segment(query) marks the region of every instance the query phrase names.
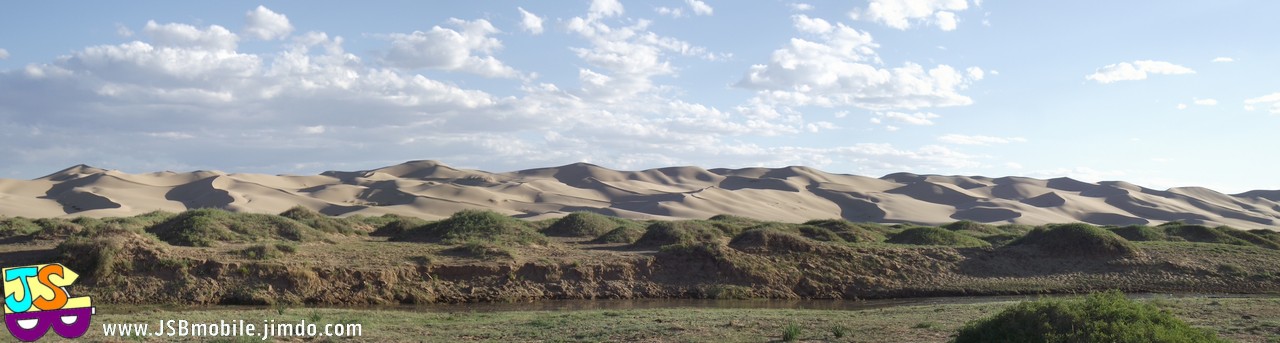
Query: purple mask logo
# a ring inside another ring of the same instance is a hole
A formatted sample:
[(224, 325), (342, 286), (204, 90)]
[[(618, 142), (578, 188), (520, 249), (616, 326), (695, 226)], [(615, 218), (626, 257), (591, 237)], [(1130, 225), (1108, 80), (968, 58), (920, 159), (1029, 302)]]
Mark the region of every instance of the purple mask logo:
[(40, 265), (4, 268), (3, 273), (5, 300), (5, 324), (11, 334), (19, 340), (29, 342), (38, 340), (51, 330), (63, 338), (77, 338), (83, 336), (90, 327), (90, 319), (96, 312), (90, 297), (71, 297), (65, 288), (75, 282), (79, 275), (59, 264)]

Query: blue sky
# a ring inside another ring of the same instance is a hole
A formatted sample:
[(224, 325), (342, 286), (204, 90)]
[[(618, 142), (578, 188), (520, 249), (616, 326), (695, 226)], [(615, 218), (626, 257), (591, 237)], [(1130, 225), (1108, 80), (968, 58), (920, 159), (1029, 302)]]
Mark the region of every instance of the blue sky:
[(1090, 181), (1123, 180), (1150, 187), (1205, 186), (1229, 192), (1280, 188), (1274, 153), (1280, 121), (1280, 51), (1270, 33), (1280, 32), (1280, 23), (1272, 19), (1280, 3), (1232, 1), (1039, 2), (942, 0), (796, 1), (696, 1), (620, 2), (599, 0), (543, 2), (260, 2), (85, 4), (50, 2), (5, 4), (0, 14), (0, 177), (33, 178), (78, 163), (133, 172), (210, 169), (238, 172), (310, 174), (325, 170), (367, 169), (414, 159), (437, 159), (454, 166), (504, 171), (585, 161), (612, 168), (630, 170), (679, 165), (722, 167), (807, 165), (834, 172), (875, 176), (898, 172), (999, 176), (1072, 177)]

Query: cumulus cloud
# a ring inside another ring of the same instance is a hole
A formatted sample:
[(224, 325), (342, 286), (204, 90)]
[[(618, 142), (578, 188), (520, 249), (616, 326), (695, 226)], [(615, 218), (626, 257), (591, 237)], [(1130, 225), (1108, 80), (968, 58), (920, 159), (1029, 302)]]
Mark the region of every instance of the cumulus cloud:
[(990, 145), (1026, 142), (1026, 139), (1021, 137), (1002, 137), (979, 135), (948, 134), (938, 137), (938, 140), (945, 143), (961, 145)]
[(151, 38), (154, 45), (161, 47), (188, 48), (201, 48), (226, 51), (236, 49), (239, 37), (222, 26), (214, 25), (201, 29), (191, 25), (175, 23), (159, 24), (154, 21), (148, 21), (142, 31)]
[(1193, 104), (1203, 106), (1213, 106), (1218, 104), (1218, 101), (1215, 99), (1198, 99), (1198, 98), (1193, 100)]
[[(714, 9), (701, 0), (686, 0), (685, 2), (689, 10), (691, 10), (694, 15), (701, 16), (708, 16), (713, 14)], [(662, 6), (654, 8), (654, 11), (660, 15), (676, 18), (684, 17), (686, 14), (685, 8), (677, 8)]]
[(588, 11), (588, 16), (592, 18), (599, 18), (619, 16), (624, 13), (624, 6), (617, 0), (593, 0), (590, 5)]
[(970, 105), (973, 100), (959, 93), (982, 76), (980, 69), (972, 68), (962, 71), (947, 65), (940, 65), (927, 69), (919, 64), (908, 62), (899, 67), (880, 68), (881, 60), (875, 51), (879, 46), (869, 33), (859, 31), (841, 23), (832, 23), (820, 18), (813, 18), (806, 15), (794, 15), (793, 24), (797, 30), (815, 37), (816, 41), (793, 37), (787, 45), (772, 52), (769, 63), (752, 65), (744, 77), (736, 83), (737, 87), (756, 90), (758, 97), (772, 103), (796, 106), (817, 106), (826, 107), (851, 106), (874, 110), (908, 109)]
[(519, 72), (491, 55), (503, 47), (500, 40), (491, 36), (501, 32), (485, 19), (478, 19), (471, 21), (452, 18), (446, 22), (451, 28), (436, 26), (427, 31), (415, 31), (411, 33), (395, 33), (385, 36), (391, 43), (391, 47), (382, 57), (382, 61), (390, 66), (406, 70), (427, 69), (468, 72), (488, 77), (501, 77), (512, 78), (521, 76)]
[(1191, 74), (1196, 73), (1192, 69), (1165, 61), (1141, 60), (1132, 62), (1123, 62), (1116, 64), (1107, 65), (1099, 69), (1094, 73), (1086, 76), (1087, 80), (1095, 81), (1102, 84), (1106, 84), (1120, 81), (1143, 80), (1147, 79), (1150, 74), (1174, 75)]
[(1212, 62), (1219, 63), (1227, 63), (1236, 61), (1233, 58), (1229, 57), (1217, 57), (1212, 60)]
[(969, 8), (967, 0), (871, 0), (866, 8), (853, 11), (851, 15), (854, 19), (863, 19), (880, 23), (895, 29), (904, 30), (908, 29), (915, 25), (930, 25), (935, 26), (944, 31), (951, 31), (957, 28), (959, 20), (955, 12), (963, 11)]
[(294, 31), (294, 27), (286, 16), (275, 12), (263, 6), (260, 6), (246, 13), (246, 25), (243, 30), (245, 35), (251, 37), (263, 40), (272, 40), (281, 39), (287, 36)]
[(3, 60), (9, 58), (10, 54), (9, 53), (6, 49), (0, 48), (0, 60)]
[(788, 6), (791, 10), (799, 12), (803, 12), (813, 10), (814, 6), (810, 4), (806, 3), (789, 3)]
[(708, 16), (713, 14), (714, 10), (711, 6), (707, 5), (704, 1), (698, 0), (685, 0), (686, 4), (690, 7), (695, 14), (701, 16)]
[[(586, 43), (574, 50), (579, 77), (557, 83), (524, 80), (499, 95), (449, 81), (450, 74), (427, 77), (411, 67), (466, 71), (468, 59), (489, 57), (502, 46), (487, 20), (455, 20), (424, 32), (373, 37), (384, 53), (367, 60), (346, 51), (346, 39), (321, 32), (291, 33), (275, 51), (253, 52), (237, 50), (238, 36), (218, 26), (149, 23), (133, 42), (88, 46), (48, 61), (0, 72), (0, 156), (0, 165), (22, 166), (37, 176), (65, 165), (86, 163), (131, 171), (213, 169), (256, 172), (314, 172), (325, 169), (357, 170), (424, 157), (497, 171), (586, 160), (623, 169), (687, 164), (734, 167), (751, 164), (841, 166), (841, 171), (874, 174), (905, 170), (927, 172), (979, 166), (983, 157), (936, 145), (912, 146), (872, 143), (817, 147), (751, 143), (758, 137), (802, 134), (840, 129), (836, 123), (810, 118), (797, 110), (756, 97), (723, 108), (681, 99), (682, 90), (659, 77), (677, 75), (679, 58), (706, 58), (708, 51), (682, 40), (653, 33), (648, 21), (621, 17), (621, 8), (596, 4), (579, 17), (563, 21), (568, 29)], [(385, 55), (396, 49), (417, 47), (416, 38), (465, 51), (467, 55), (441, 57), (423, 65), (403, 66)]]
[(526, 31), (536, 35), (540, 34), (544, 31), (543, 26), (543, 18), (536, 15), (520, 7), (517, 8), (521, 15), (521, 28)]
[(923, 112), (912, 113), (892, 112), (882, 112), (874, 114), (877, 116), (872, 118), (872, 123), (877, 124), (882, 123), (885, 119), (894, 121), (905, 124), (921, 126), (928, 126), (936, 124), (932, 119), (940, 118), (938, 114)]
[(1253, 111), (1260, 105), (1265, 106), (1270, 106), (1269, 111), (1272, 114), (1280, 114), (1280, 92), (1270, 94), (1245, 100), (1244, 102), (1246, 110)]

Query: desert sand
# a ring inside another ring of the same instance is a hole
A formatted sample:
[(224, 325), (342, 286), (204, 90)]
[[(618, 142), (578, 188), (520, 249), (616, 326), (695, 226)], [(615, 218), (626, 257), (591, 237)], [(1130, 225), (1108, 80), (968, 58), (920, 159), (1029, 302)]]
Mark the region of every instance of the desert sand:
[(278, 213), (298, 204), (334, 216), (397, 214), (436, 219), (470, 207), (488, 209), (522, 218), (538, 219), (561, 216), (574, 211), (589, 211), (635, 219), (707, 218), (722, 213), (767, 220), (800, 222), (812, 219), (843, 218), (854, 221), (936, 224), (964, 220), (992, 223), (1043, 224), (1048, 223), (1085, 222), (1100, 225), (1155, 224), (1171, 221), (1252, 229), (1280, 227), (1280, 191), (1261, 190), (1230, 195), (1199, 187), (1154, 190), (1119, 181), (1092, 183), (1065, 178), (1039, 179), (1020, 177), (939, 176), (896, 173), (879, 178), (829, 173), (805, 167), (722, 169), (675, 167), (635, 171), (617, 171), (586, 163), (501, 173), (453, 168), (435, 161), (414, 161), (382, 168), (353, 172), (332, 171), (312, 176), (241, 174), (208, 171), (131, 174), (79, 165), (33, 180), (0, 179), (0, 215), (33, 217), (128, 216), (159, 210), (175, 212), (193, 208), (219, 208), (245, 212)]

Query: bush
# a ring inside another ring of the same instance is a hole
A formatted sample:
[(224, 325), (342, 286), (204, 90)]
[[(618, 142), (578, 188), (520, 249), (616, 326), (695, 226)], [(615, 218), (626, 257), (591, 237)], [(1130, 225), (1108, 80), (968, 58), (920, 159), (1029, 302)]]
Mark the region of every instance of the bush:
[(887, 240), (888, 243), (917, 245), (936, 245), (958, 247), (987, 247), (991, 244), (982, 240), (937, 227), (915, 227), (904, 230)]
[(968, 220), (959, 221), (943, 225), (940, 227), (952, 231), (968, 231), (978, 233), (989, 234), (1004, 233), (993, 225), (988, 225)]
[[(124, 228), (114, 224), (105, 224), (93, 230), (87, 230), (71, 237), (58, 245), (56, 249), (61, 256), (60, 260), (73, 270), (95, 280), (102, 280), (129, 273), (136, 267), (150, 267), (154, 264), (147, 261), (158, 261), (162, 249), (152, 237), (134, 230)], [(134, 261), (143, 261), (138, 265)]]
[(1130, 241), (1165, 241), (1169, 240), (1169, 236), (1165, 234), (1163, 230), (1143, 225), (1130, 225), (1125, 227), (1109, 229), (1112, 232)]
[(822, 220), (813, 220), (803, 223), (806, 225), (824, 228), (840, 236), (842, 240), (855, 243), (878, 242), (883, 242), (885, 239), (884, 233), (888, 232), (888, 228), (875, 224), (866, 224), (854, 223), (841, 219), (826, 219)]
[(673, 244), (680, 244), (702, 242), (719, 242), (724, 237), (723, 232), (701, 221), (663, 221), (653, 223), (646, 228), (645, 232), (633, 245), (639, 247), (660, 247)]
[(296, 245), (281, 243), (274, 244), (260, 244), (254, 245), (239, 251), (239, 254), (247, 258), (259, 260), (267, 260), (279, 258), (287, 254), (295, 253), (297, 249)]
[(821, 244), (792, 233), (774, 229), (762, 228), (747, 230), (736, 237), (729, 243), (730, 247), (746, 252), (759, 253), (771, 253), (792, 252), (803, 253), (816, 251), (820, 249)]
[(548, 236), (571, 237), (598, 237), (617, 227), (624, 224), (621, 220), (595, 213), (587, 212), (575, 212), (557, 220), (541, 232)]
[(1139, 249), (1130, 242), (1112, 232), (1084, 223), (1048, 225), (1033, 230), (1017, 240), (1011, 242), (1008, 246), (1030, 247), (1039, 251), (1061, 257), (1107, 257), (1134, 256), (1140, 254)]
[(1128, 299), (1118, 291), (1091, 294), (1081, 300), (1042, 300), (1020, 303), (989, 317), (971, 322), (962, 327), (953, 342), (1186, 342), (1225, 342), (1210, 331), (1193, 328), (1170, 314), (1151, 305), (1138, 303)]
[(302, 206), (295, 206), (281, 213), (280, 216), (294, 220), (320, 231), (330, 233), (338, 233), (346, 235), (361, 234), (368, 232), (365, 229), (366, 225), (355, 220), (351, 220), (346, 218), (338, 218), (325, 215)]
[(470, 241), (482, 241), (500, 244), (543, 245), (548, 243), (546, 237), (530, 228), (527, 224), (517, 219), (487, 210), (464, 210), (455, 213), (446, 219), (409, 230), (391, 238), (396, 241), (408, 241), (450, 244), (460, 244)]
[(66, 219), (45, 218), (35, 219), (34, 223), (41, 229), (30, 236), (34, 238), (41, 239), (65, 239), (83, 230), (82, 226)]
[(625, 243), (630, 244), (635, 242), (646, 232), (639, 228), (631, 226), (620, 226), (598, 237), (590, 243), (600, 244), (613, 243)]
[(311, 241), (321, 236), (315, 229), (288, 218), (274, 215), (250, 213), (234, 213), (218, 209), (198, 209), (183, 212), (166, 221), (147, 229), (160, 239), (173, 245), (196, 246), (212, 246), (220, 242), (251, 242), (265, 240)]
[(1201, 225), (1187, 224), (1183, 224), (1179, 222), (1170, 222), (1157, 226), (1163, 229), (1168, 236), (1180, 237), (1186, 241), (1204, 243), (1212, 243), (1238, 245), (1253, 245), (1246, 241), (1232, 236), (1221, 230)]
[(370, 235), (374, 236), (393, 237), (400, 235), (408, 231), (428, 224), (428, 221), (414, 217), (409, 217), (393, 214), (386, 214), (376, 217), (360, 218), (361, 221), (376, 228)]
[(30, 235), (41, 230), (41, 227), (30, 220), (25, 218), (18, 217), (16, 218), (6, 218), (0, 219), (0, 238), (5, 238), (9, 237)]
[(1229, 236), (1245, 241), (1252, 245), (1269, 249), (1280, 249), (1280, 243), (1254, 233), (1237, 229), (1227, 226), (1221, 226), (1213, 228), (1213, 229)]
[(446, 250), (446, 252), (471, 257), (481, 258), (492, 257), (504, 257), (509, 258), (514, 257), (514, 253), (509, 248), (498, 245), (492, 243), (475, 240), (471, 240), (465, 242), (459, 246), (451, 249)]
[(784, 327), (783, 331), (782, 340), (786, 342), (793, 342), (798, 340), (802, 332), (802, 330), (800, 326), (794, 323), (789, 323)]

